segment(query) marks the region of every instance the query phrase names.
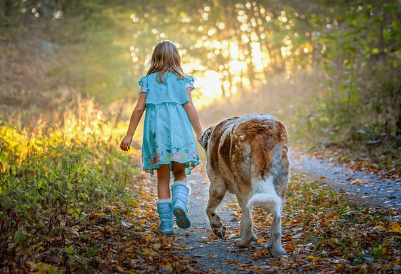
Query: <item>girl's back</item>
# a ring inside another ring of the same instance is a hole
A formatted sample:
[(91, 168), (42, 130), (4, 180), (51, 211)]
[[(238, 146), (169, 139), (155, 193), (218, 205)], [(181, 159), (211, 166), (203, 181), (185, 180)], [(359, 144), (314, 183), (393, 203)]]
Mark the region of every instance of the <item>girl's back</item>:
[(156, 105), (164, 103), (174, 103), (182, 105), (189, 101), (186, 90), (187, 86), (193, 89), (193, 84), (194, 80), (191, 76), (187, 76), (183, 79), (179, 79), (178, 75), (170, 72), (166, 72), (163, 76), (163, 83), (159, 83), (157, 80), (158, 73), (156, 72), (141, 78), (138, 85), (141, 85), (141, 92), (146, 92), (146, 104), (147, 106), (151, 104)]

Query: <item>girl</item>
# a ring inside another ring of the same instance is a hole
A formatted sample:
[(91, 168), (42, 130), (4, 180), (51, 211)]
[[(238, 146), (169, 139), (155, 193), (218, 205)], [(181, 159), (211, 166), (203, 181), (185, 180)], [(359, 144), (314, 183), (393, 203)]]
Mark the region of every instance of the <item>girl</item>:
[[(189, 190), (185, 175), (190, 173), (191, 169), (200, 164), (191, 127), (193, 127), (198, 139), (202, 135), (202, 131), (197, 112), (192, 102), (191, 95), (194, 79), (184, 73), (181, 67), (181, 60), (176, 46), (170, 41), (161, 41), (156, 46), (153, 52), (149, 70), (146, 76), (141, 78), (139, 83), (141, 87), (137, 104), (132, 114), (127, 134), (122, 141), (120, 147), (126, 152), (129, 148), (135, 131), (146, 107), (142, 151), (143, 169), (153, 175), (153, 171), (157, 169), (157, 183), (158, 195), (157, 208), (160, 219), (158, 230), (164, 234), (174, 234), (173, 227), (173, 214), (175, 215), (177, 225), (181, 228), (187, 228), (191, 226), (188, 216), (187, 202)], [(172, 200), (170, 197), (169, 180), (171, 170), (175, 179), (172, 188)]]

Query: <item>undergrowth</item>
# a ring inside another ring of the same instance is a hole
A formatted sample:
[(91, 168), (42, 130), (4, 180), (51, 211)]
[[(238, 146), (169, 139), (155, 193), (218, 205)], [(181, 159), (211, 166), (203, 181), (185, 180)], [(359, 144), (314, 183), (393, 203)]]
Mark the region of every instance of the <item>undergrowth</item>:
[(42, 245), (50, 244), (55, 239), (63, 239), (49, 257), (39, 261), (51, 263), (54, 258), (68, 260), (72, 255), (65, 241), (66, 235), (73, 233), (73, 226), (87, 221), (90, 215), (100, 207), (112, 203), (129, 208), (135, 204), (134, 196), (128, 191), (127, 184), (132, 182), (132, 174), (136, 172), (134, 161), (118, 152), (118, 139), (125, 127), (118, 124), (114, 117), (106, 115), (97, 109), (92, 100), (88, 99), (79, 101), (59, 118), (52, 117), (51, 121), (41, 117), (32, 125), (22, 126), (19, 118), (11, 117), (0, 122), (0, 267), (18, 268), (28, 261), (35, 261), (34, 256)]

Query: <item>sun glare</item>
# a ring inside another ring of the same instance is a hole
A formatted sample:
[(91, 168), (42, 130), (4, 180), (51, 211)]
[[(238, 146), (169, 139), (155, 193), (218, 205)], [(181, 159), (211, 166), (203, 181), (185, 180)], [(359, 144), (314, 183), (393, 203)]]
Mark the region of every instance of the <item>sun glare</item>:
[(199, 90), (200, 94), (195, 96), (194, 97), (194, 102), (199, 109), (200, 109), (210, 104), (214, 101), (222, 96), (222, 91), (221, 87), (220, 74), (214, 71), (209, 70), (205, 72), (204, 76), (196, 76), (195, 88)]
[[(201, 61), (195, 58), (186, 63), (183, 67), (185, 71), (203, 71), (202, 75), (196, 74), (196, 78), (195, 87), (199, 89), (201, 96), (194, 96), (194, 100), (199, 108), (201, 108), (210, 104), (214, 101), (220, 98), (223, 94), (222, 88), (228, 92), (224, 95), (228, 97), (238, 92), (238, 84), (242, 83), (242, 88), (250, 85), (247, 75), (248, 66), (250, 62), (254, 65), (254, 72), (263, 72), (269, 65), (270, 61), (270, 57), (268, 53), (263, 51), (259, 42), (251, 42), (251, 53), (247, 50), (243, 51), (240, 50), (240, 46), (237, 41), (225, 40), (221, 41), (210, 40), (199, 43), (210, 49), (214, 49), (219, 52), (215, 54), (221, 53), (224, 58), (231, 59), (226, 65), (221, 64), (218, 68), (218, 71), (208, 69), (207, 67), (201, 65)], [(228, 79), (224, 77), (227, 73), (231, 74), (231, 78)], [(262, 83), (260, 81), (257, 83), (253, 83), (254, 88)], [(180, 50), (180, 55), (185, 53)], [(214, 58), (211, 53), (209, 58)]]

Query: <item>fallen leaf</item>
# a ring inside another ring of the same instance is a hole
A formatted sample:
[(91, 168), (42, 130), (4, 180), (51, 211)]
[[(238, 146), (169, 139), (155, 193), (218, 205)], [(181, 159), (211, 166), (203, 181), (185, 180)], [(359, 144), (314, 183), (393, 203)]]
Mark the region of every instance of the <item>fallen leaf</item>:
[(389, 232), (392, 232), (401, 233), (401, 228), (400, 224), (396, 223), (392, 223), (391, 228), (390, 227)]
[(308, 259), (314, 259), (312, 260), (319, 259), (319, 257), (315, 257), (312, 255), (307, 256)]
[(167, 263), (162, 266), (162, 267), (172, 272), (173, 270), (173, 268), (170, 263)]
[(148, 254), (150, 254), (154, 251), (152, 249), (148, 248), (144, 248), (142, 249), (143, 253)]
[(295, 246), (289, 243), (290, 244), (285, 245), (284, 248), (285, 249), (292, 252), (293, 251), (295, 250)]

